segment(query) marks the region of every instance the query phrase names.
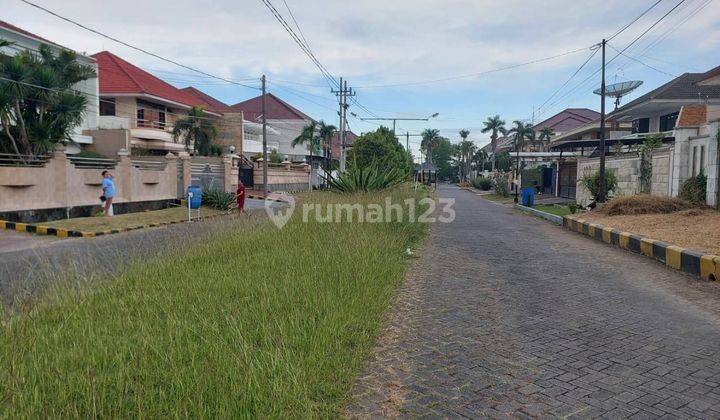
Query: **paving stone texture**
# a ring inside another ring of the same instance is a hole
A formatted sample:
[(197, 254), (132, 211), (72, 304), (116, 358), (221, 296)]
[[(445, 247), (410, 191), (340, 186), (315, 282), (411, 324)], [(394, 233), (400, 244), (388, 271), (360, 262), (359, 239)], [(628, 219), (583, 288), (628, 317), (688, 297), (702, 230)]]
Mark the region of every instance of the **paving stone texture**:
[(450, 186), (442, 186), (438, 195), (456, 198), (457, 219), (454, 223), (433, 225), (427, 245), (413, 265), (389, 313), (383, 332), (355, 387), (354, 397), (345, 414), (357, 417), (622, 418), (720, 418), (720, 284), (700, 282), (649, 260), (583, 237)]

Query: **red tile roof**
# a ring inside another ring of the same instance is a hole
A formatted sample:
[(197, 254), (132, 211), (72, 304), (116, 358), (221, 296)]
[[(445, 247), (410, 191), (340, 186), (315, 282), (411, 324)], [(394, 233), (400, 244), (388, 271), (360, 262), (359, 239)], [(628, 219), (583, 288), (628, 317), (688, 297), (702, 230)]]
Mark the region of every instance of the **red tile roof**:
[(222, 113), (229, 112), (233, 112), (233, 109), (228, 105), (205, 93), (191, 86), (181, 89), (184, 92), (193, 96), (198, 100), (203, 102), (207, 105), (206, 109), (210, 111)]
[(200, 98), (192, 94), (177, 88), (128, 62), (109, 52), (103, 51), (91, 56), (98, 61), (99, 89), (101, 95), (126, 94), (151, 95), (165, 100), (188, 106), (201, 106), (209, 111), (214, 112), (211, 105)]
[[(266, 93), (266, 109), (267, 119), (284, 120), (307, 120), (312, 121), (313, 119), (271, 93)], [(261, 107), (262, 95), (231, 106), (232, 110), (243, 111), (245, 118), (251, 121), (258, 121), (261, 115)]]
[(549, 127), (553, 128), (555, 132), (560, 133), (569, 131), (599, 119), (600, 115), (598, 112), (585, 108), (568, 108), (553, 116), (535, 125), (534, 128), (537, 132), (544, 127)]
[(0, 27), (4, 28), (11, 31), (21, 34), (34, 39), (41, 42), (51, 44), (58, 47), (65, 48), (55, 43), (37, 35), (4, 21), (0, 19)]
[(680, 111), (677, 123), (677, 127), (697, 127), (707, 123), (707, 109), (705, 104), (694, 104), (692, 105), (683, 105)]

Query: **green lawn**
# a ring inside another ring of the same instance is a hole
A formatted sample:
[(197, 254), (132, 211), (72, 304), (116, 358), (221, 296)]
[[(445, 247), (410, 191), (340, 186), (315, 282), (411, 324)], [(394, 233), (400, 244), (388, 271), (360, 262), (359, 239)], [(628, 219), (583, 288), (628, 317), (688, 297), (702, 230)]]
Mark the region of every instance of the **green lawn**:
[(488, 200), (497, 202), (505, 204), (512, 203), (514, 202), (514, 197), (512, 194), (507, 196), (497, 195), (499, 194), (485, 194), (481, 195), (481, 197)]
[[(36, 307), (3, 318), (0, 330), (0, 417), (142, 417), (146, 418), (173, 417), (339, 417), (361, 363), (371, 349), (384, 314), (409, 262), (405, 249), (417, 243), (427, 230), (424, 225), (407, 223), (301, 223), (298, 210), (282, 231), (269, 224), (237, 224), (207, 244), (197, 245), (164, 258), (146, 260), (111, 280), (41, 298)], [(305, 196), (302, 201), (338, 202), (353, 201), (358, 197), (319, 193)], [(405, 190), (393, 192), (393, 201), (400, 203), (414, 193)], [(383, 203), (386, 195), (359, 196), (361, 201)]]
[(537, 205), (532, 207), (540, 211), (541, 211), (559, 216), (563, 216), (571, 214), (570, 210), (567, 206), (551, 205), (546, 204), (544, 205)]
[[(188, 211), (186, 207), (172, 207), (166, 209), (123, 214), (110, 217), (101, 217), (103, 216), (66, 219), (42, 223), (40, 225), (79, 231), (101, 231), (127, 228), (155, 223), (167, 223), (187, 220), (188, 216)], [(221, 214), (221, 211), (205, 207), (201, 207), (201, 216), (209, 216)]]

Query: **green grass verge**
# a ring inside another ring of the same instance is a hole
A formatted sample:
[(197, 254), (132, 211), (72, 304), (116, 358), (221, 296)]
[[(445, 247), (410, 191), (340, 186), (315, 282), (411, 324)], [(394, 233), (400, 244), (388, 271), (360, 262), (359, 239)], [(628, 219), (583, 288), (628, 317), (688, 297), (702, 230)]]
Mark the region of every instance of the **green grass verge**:
[[(120, 229), (145, 225), (153, 223), (168, 223), (188, 220), (188, 212), (186, 207), (172, 207), (166, 209), (123, 214), (110, 217), (87, 217), (67, 219), (43, 223), (41, 225), (71, 230), (84, 231), (101, 231), (113, 229)], [(208, 216), (220, 214), (225, 212), (205, 207), (201, 209), (201, 216)]]
[(537, 205), (533, 207), (538, 210), (555, 215), (559, 216), (563, 216), (571, 214), (570, 210), (567, 206), (551, 205), (546, 204), (544, 205)]
[[(0, 417), (334, 417), (340, 415), (362, 361), (369, 354), (384, 314), (408, 263), (406, 248), (420, 241), (427, 227), (416, 223), (301, 223), (298, 210), (282, 231), (268, 224), (236, 226), (208, 243), (139, 264), (110, 281), (43, 298), (33, 309), (4, 317), (0, 332)], [(385, 194), (358, 196), (313, 194), (304, 196), (303, 201), (384, 203)], [(401, 203), (413, 193), (395, 190), (392, 201)]]
[(505, 204), (512, 203), (514, 202), (514, 197), (512, 194), (508, 196), (504, 196), (496, 194), (492, 193), (494, 194), (485, 194), (481, 195), (481, 197), (488, 200), (497, 202)]

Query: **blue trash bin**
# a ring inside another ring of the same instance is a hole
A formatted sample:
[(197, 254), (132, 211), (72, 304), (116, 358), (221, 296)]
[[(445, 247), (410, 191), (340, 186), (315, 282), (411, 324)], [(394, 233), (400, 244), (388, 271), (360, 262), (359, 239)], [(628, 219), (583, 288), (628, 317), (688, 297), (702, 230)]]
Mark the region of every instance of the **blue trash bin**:
[(535, 189), (531, 187), (529, 188), (523, 188), (521, 191), (521, 198), (522, 198), (521, 202), (523, 206), (529, 207), (533, 207), (534, 205), (534, 201)]
[(190, 206), (190, 208), (194, 210), (198, 210), (201, 206), (202, 202), (202, 191), (200, 187), (192, 185), (188, 187), (188, 195), (187, 195)]

